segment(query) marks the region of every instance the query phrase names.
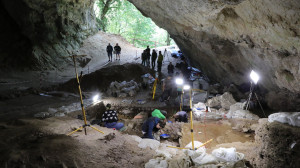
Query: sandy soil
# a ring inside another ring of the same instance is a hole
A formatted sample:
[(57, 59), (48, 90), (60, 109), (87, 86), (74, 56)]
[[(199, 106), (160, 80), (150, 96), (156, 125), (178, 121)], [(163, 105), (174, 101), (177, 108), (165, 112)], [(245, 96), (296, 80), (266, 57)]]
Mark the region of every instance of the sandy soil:
[[(203, 143), (211, 139), (213, 139), (214, 140), (210, 143), (206, 145), (207, 151), (210, 152), (214, 149), (218, 148), (219, 147), (235, 147), (239, 153), (240, 152), (245, 153), (247, 150), (252, 149), (250, 145), (244, 145), (247, 144), (252, 144), (254, 141), (254, 133), (248, 133), (246, 134), (233, 129), (232, 128), (232, 124), (226, 119), (222, 120), (218, 120), (220, 121), (212, 120), (208, 120), (204, 122), (195, 121), (194, 124), (194, 139)], [(191, 142), (190, 128), (190, 124), (188, 123), (183, 125), (182, 131), (183, 137), (180, 142), (181, 142), (181, 146), (184, 146)]]

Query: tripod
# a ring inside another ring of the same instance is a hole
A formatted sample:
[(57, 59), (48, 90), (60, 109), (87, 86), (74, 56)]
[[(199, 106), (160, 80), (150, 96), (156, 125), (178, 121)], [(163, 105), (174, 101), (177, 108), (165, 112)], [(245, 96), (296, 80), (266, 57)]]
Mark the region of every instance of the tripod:
[(103, 134), (105, 133), (103, 132), (87, 123), (86, 116), (86, 114), (83, 103), (82, 94), (80, 84), (81, 80), (79, 80), (79, 79), (76, 66), (76, 61), (75, 57), (83, 57), (87, 55), (71, 55), (73, 56), (69, 56), (72, 57), (74, 64), (75, 71), (78, 87), (80, 97), (81, 105), (82, 112), (84, 121), (84, 125), (83, 125), (77, 129), (67, 134), (68, 136), (71, 135), (76, 132), (80, 130), (84, 129), (85, 135), (87, 135), (86, 127), (90, 127), (99, 132)]
[(257, 95), (254, 91), (255, 85), (254, 86), (252, 81), (249, 83), (251, 83), (250, 87), (250, 91), (249, 96), (246, 103), (246, 107), (245, 110), (248, 110), (249, 109), (249, 105), (251, 100), (251, 98), (254, 92), (255, 97), (258, 102), (263, 113), (265, 117), (266, 117), (265, 113), (259, 100)]

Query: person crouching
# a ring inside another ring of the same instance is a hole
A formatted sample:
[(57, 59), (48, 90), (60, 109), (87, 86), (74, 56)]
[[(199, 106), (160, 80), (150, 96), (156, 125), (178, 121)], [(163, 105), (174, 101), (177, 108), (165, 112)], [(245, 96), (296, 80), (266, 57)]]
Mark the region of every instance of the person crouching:
[(164, 128), (166, 124), (164, 121), (159, 119), (160, 118), (155, 117), (151, 117), (149, 118), (143, 123), (142, 130), (143, 135), (142, 138), (154, 139), (153, 133), (155, 133), (159, 131), (159, 130)]
[(178, 111), (180, 112), (177, 112), (174, 116), (176, 122), (183, 122), (187, 123), (188, 121), (188, 119), (187, 112), (183, 111)]

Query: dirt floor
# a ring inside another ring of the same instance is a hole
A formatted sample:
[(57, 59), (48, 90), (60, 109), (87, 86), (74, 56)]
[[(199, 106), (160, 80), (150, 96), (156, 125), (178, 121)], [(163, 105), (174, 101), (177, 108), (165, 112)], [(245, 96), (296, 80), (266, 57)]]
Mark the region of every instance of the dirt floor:
[[(142, 167), (154, 156), (155, 151), (148, 148), (141, 150), (138, 146), (133, 135), (140, 135), (140, 128), (143, 121), (131, 119), (139, 112), (149, 113), (156, 108), (163, 109), (167, 111), (171, 121), (175, 121), (170, 117), (179, 109), (179, 104), (175, 104), (175, 95), (171, 103), (157, 101), (162, 92), (160, 84), (154, 100), (152, 100), (151, 88), (142, 89), (134, 97), (118, 98), (106, 95), (106, 89), (112, 81), (127, 81), (134, 80), (141, 83), (141, 75), (147, 73), (155, 74), (153, 70), (140, 65), (141, 61), (140, 56), (142, 50), (133, 46), (119, 36), (99, 32), (85, 41), (83, 46), (77, 54), (87, 54), (91, 60), (85, 67), (80, 67), (78, 71), (83, 71), (82, 86), (84, 98), (84, 102), (90, 121), (97, 118), (97, 114), (102, 106), (91, 101), (94, 93), (99, 93), (102, 104), (110, 103), (119, 111), (129, 110), (134, 112), (126, 115), (120, 115), (120, 119), (131, 129), (124, 132), (120, 132), (95, 125), (94, 126), (106, 134), (100, 133), (91, 128), (87, 128), (88, 133), (86, 137), (83, 131), (75, 133), (71, 136), (66, 136), (66, 134), (83, 125), (83, 121), (77, 118), (81, 113), (77, 88), (74, 78), (74, 69), (72, 65), (58, 71), (28, 72), (22, 72), (11, 74), (5, 74), (1, 79), (0, 86), (0, 167)], [(246, 151), (243, 144), (251, 144), (253, 140), (253, 134), (246, 134), (232, 130), (229, 121), (207, 121), (205, 128), (201, 122), (195, 122), (195, 139), (204, 142), (212, 137), (214, 141), (206, 147), (212, 149), (218, 146), (231, 144), (238, 149)], [(108, 63), (105, 48), (108, 43), (114, 44), (118, 43), (122, 47), (121, 60)], [(190, 132), (189, 124), (184, 124), (181, 131), (183, 139), (179, 140), (177, 135), (170, 141), (183, 146), (189, 142)], [(32, 116), (37, 113), (54, 111), (60, 115), (40, 120)], [(162, 69), (162, 77), (167, 74), (167, 66), (170, 60), (174, 65), (181, 60), (169, 56), (165, 60)], [(79, 60), (82, 64), (85, 60)], [(164, 50), (164, 47), (157, 50)]]

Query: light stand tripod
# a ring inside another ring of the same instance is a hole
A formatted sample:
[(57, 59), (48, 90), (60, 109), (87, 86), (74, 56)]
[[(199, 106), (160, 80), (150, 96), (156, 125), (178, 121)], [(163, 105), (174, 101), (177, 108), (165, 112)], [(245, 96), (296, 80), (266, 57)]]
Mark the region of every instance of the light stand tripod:
[(263, 113), (265, 117), (266, 117), (265, 113), (259, 100), (257, 95), (254, 91), (255, 85), (254, 86), (252, 81), (249, 83), (251, 83), (250, 87), (250, 91), (249, 96), (247, 100), (245, 110), (248, 110), (249, 109), (249, 105), (251, 100), (251, 98), (254, 92), (255, 97), (258, 102)]
[(80, 84), (81, 80), (79, 80), (79, 79), (76, 66), (76, 61), (75, 57), (83, 57), (87, 55), (71, 55), (73, 56), (69, 56), (72, 57), (74, 64), (75, 71), (78, 87), (80, 97), (82, 113), (84, 121), (84, 125), (83, 125), (77, 129), (67, 134), (68, 136), (71, 135), (76, 132), (80, 130), (84, 129), (85, 133), (86, 136), (87, 134), (86, 127), (88, 126), (101, 133), (104, 134), (104, 132), (103, 132), (98, 129), (94, 127), (89, 124), (87, 124), (86, 115), (83, 103), (82, 94)]

